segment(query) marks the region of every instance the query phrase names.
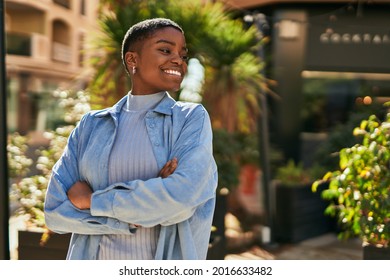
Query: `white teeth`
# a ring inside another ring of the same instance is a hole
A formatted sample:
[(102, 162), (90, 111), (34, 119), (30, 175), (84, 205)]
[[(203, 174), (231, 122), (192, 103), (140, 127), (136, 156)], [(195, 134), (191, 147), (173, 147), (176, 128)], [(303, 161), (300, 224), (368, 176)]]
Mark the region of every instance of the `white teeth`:
[(173, 70), (164, 70), (165, 73), (172, 75), (180, 76), (181, 78), (181, 73), (179, 71)]

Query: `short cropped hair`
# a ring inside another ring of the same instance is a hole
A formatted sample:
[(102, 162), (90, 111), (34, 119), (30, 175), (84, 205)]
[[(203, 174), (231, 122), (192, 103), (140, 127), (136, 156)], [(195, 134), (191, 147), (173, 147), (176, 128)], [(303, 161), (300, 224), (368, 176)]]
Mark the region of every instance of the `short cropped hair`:
[(153, 19), (148, 19), (137, 23), (130, 27), (126, 33), (123, 40), (122, 45), (122, 60), (125, 67), (126, 71), (128, 71), (127, 66), (125, 60), (125, 54), (130, 51), (134, 51), (134, 46), (141, 41), (150, 37), (158, 30), (163, 28), (170, 27), (175, 28), (184, 34), (183, 29), (175, 22), (169, 19), (165, 18), (151, 18)]

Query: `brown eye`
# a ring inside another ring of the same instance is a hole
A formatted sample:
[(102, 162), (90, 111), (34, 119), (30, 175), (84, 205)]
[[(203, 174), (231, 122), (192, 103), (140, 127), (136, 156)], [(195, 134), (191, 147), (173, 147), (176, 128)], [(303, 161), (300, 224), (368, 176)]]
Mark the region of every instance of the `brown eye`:
[(165, 54), (169, 54), (172, 52), (168, 49), (160, 49), (161, 52)]

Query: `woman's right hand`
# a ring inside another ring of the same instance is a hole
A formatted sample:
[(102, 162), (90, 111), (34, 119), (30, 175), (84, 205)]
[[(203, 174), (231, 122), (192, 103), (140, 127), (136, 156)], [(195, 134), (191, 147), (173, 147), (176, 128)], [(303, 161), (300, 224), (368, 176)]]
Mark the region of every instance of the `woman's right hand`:
[(173, 159), (168, 161), (160, 171), (158, 175), (160, 177), (165, 178), (172, 174), (176, 169), (177, 167), (177, 162), (178, 164), (177, 158), (173, 158)]

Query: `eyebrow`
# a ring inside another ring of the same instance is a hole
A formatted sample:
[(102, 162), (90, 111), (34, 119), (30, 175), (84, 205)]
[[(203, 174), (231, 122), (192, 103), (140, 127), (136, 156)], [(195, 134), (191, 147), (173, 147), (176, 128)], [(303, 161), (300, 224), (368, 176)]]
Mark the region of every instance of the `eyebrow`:
[[(173, 46), (177, 45), (173, 42), (165, 39), (160, 39), (155, 43), (157, 44), (162, 43), (166, 43), (171, 45)], [(184, 45), (182, 49), (186, 51), (188, 51), (188, 48), (185, 46)]]

